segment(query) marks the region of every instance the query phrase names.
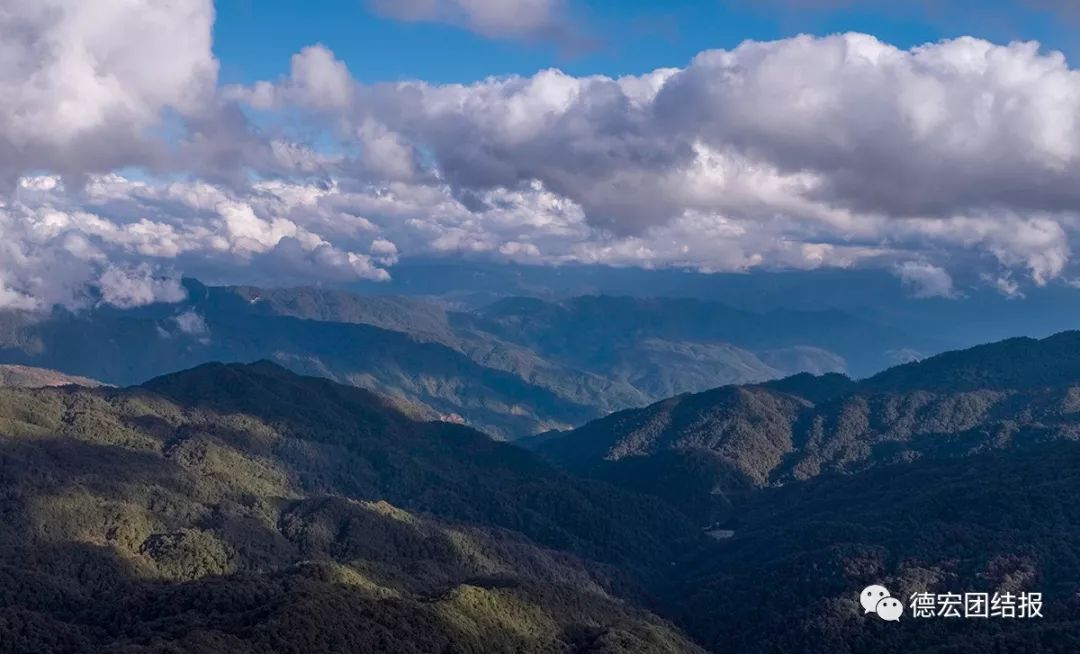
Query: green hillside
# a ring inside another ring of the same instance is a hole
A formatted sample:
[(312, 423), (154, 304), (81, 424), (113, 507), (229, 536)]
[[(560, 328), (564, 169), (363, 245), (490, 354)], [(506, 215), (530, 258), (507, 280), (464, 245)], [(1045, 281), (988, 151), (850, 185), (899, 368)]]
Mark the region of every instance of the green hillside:
[[(732, 495), (747, 487), (767, 487), (811, 478), (826, 473), (854, 473), (886, 465), (927, 459), (960, 458), (1001, 448), (1023, 448), (1049, 441), (1080, 439), (1076, 421), (1080, 407), (1080, 332), (1066, 332), (1042, 340), (1014, 339), (942, 355), (892, 368), (860, 383), (839, 375), (801, 375), (757, 385), (727, 386), (702, 393), (682, 395), (642, 408), (619, 412), (534, 445), (541, 453), (569, 469), (667, 498), (701, 521), (711, 523), (727, 513)], [(650, 481), (670, 478), (680, 480), (674, 485)]]
[(526, 452), (455, 424), (414, 422), (381, 398), (360, 389), (295, 375), (266, 362), (250, 366), (213, 364), (128, 389), (0, 389), (0, 640), (6, 652), (295, 651), (481, 652), (616, 651), (692, 652), (697, 649), (675, 628), (644, 610), (654, 571), (698, 540), (694, 530), (659, 504), (595, 482), (577, 481)]

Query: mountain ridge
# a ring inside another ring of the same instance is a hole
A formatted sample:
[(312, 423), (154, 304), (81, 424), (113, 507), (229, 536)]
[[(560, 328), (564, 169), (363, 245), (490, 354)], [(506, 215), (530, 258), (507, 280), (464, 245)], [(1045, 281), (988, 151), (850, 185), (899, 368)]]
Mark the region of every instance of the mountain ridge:
[(638, 298), (623, 296), (584, 296), (557, 301), (508, 297), (488, 305), (464, 310), (438, 298), (362, 296), (340, 290), (316, 288), (262, 289), (248, 286), (214, 287), (184, 279), (187, 300), (172, 304), (155, 304), (125, 309), (100, 304), (77, 312), (58, 310), (49, 315), (0, 312), (0, 362), (48, 367), (124, 386), (207, 362), (269, 359), (300, 373), (317, 375), (380, 392), (435, 417), (455, 419), (507, 440), (575, 426), (622, 408), (643, 406), (663, 397), (729, 383), (760, 382), (802, 369), (817, 372), (847, 370), (852, 356), (865, 359), (860, 366), (887, 359), (886, 350), (919, 345), (906, 336), (837, 311), (759, 315), (693, 299)]
[(0, 609), (0, 639), (6, 651), (243, 651), (519, 651), (700, 652), (676, 627), (647, 610), (656, 573), (700, 539), (690, 525), (655, 501), (595, 481), (575, 479), (534, 455), (459, 424), (413, 421), (384, 398), (363, 389), (298, 375), (269, 362), (250, 364), (208, 364), (127, 388), (0, 388)]
[[(747, 483), (765, 487), (833, 472), (848, 472), (926, 457), (961, 457), (989, 449), (1016, 447), (1047, 440), (1080, 438), (1072, 418), (1080, 409), (1080, 331), (1069, 331), (1041, 339), (1013, 339), (941, 355), (896, 367), (859, 382), (840, 375), (811, 376), (805, 374), (759, 384), (722, 387), (701, 393), (676, 396), (644, 408), (621, 411), (556, 436), (529, 442), (537, 451), (573, 471), (610, 480), (626, 477), (614, 469), (634, 458), (648, 458), (665, 451), (708, 452), (715, 469), (697, 484), (708, 488), (710, 474), (721, 487), (730, 482), (732, 469), (739, 471), (735, 490)], [(702, 497), (683, 498), (700, 518)], [(645, 463), (636, 460), (632, 465), (640, 469)]]
[[(523, 449), (459, 424), (412, 419), (392, 400), (366, 390), (292, 372), (272, 362), (207, 364), (127, 388), (0, 388), (0, 625), (0, 640), (22, 651), (212, 652), (331, 651), (683, 652), (720, 651), (1018, 651), (1034, 641), (1046, 651), (1070, 651), (1074, 645), (1080, 563), (1070, 544), (1079, 538), (1076, 493), (1080, 491), (1080, 386), (1069, 382), (1071, 359), (1052, 375), (1016, 372), (1027, 387), (929, 392), (916, 387), (917, 372), (938, 380), (943, 360), (905, 369), (903, 392), (871, 390), (841, 375), (800, 375), (756, 385), (723, 387), (607, 417), (638, 435), (622, 442), (618, 458), (580, 466), (581, 478)], [(856, 596), (869, 583), (883, 583), (896, 592), (1044, 592), (1045, 619), (995, 622), (976, 634), (959, 623), (907, 620), (891, 626), (864, 615)], [(943, 359), (966, 380), (1008, 364), (1012, 343)], [(1073, 335), (1047, 342), (1048, 352), (1068, 351)]]
[(103, 386), (103, 383), (93, 379), (72, 375), (68, 375), (54, 370), (18, 365), (0, 364), (0, 386), (34, 387), (72, 385), (91, 387)]

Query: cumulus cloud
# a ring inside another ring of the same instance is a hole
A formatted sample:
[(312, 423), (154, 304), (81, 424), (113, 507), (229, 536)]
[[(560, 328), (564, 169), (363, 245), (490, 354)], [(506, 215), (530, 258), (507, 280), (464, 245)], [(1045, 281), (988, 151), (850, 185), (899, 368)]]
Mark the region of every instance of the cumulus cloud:
[(687, 68), (628, 78), (573, 77), (552, 69), (530, 77), (489, 80), (471, 85), (432, 85), (418, 82), (371, 87), (359, 111), (432, 152), (445, 179), (458, 187), (507, 188), (534, 180), (584, 206), (591, 222), (618, 231), (638, 231), (674, 218), (689, 209), (722, 210), (734, 190), (744, 212), (790, 195), (828, 209), (891, 217), (944, 217), (1003, 208), (1015, 211), (1061, 211), (1076, 205), (1080, 191), (1072, 181), (1080, 171), (1080, 74), (1070, 70), (1060, 53), (1041, 53), (1033, 42), (999, 46), (968, 37), (903, 51), (865, 35), (851, 34), (822, 38), (804, 36), (768, 43), (748, 42), (732, 50), (700, 53)]
[(177, 279), (156, 277), (149, 265), (143, 264), (130, 268), (124, 268), (113, 265), (107, 266), (98, 279), (98, 289), (104, 303), (121, 308), (130, 308), (159, 302), (168, 303), (176, 303), (186, 298), (186, 291)]
[[(11, 179), (0, 195), (0, 306), (26, 308), (85, 304), (91, 298), (124, 306), (176, 297), (167, 281), (181, 274), (269, 284), (388, 279), (399, 258), (435, 253), (553, 264), (572, 262), (732, 271), (876, 265), (890, 269), (918, 297), (957, 297), (949, 270), (972, 264), (971, 277), (1015, 296), (1027, 285), (1073, 276), (1071, 245), (1080, 220), (1080, 76), (1061, 56), (1030, 43), (995, 44), (968, 37), (902, 50), (865, 35), (806, 36), (701, 53), (685, 66), (625, 77), (573, 76), (557, 70), (457, 84), (361, 84), (329, 49), (316, 43), (293, 56), (288, 76), (247, 86), (218, 88), (210, 40), (213, 12), (209, 0), (109, 3), (88, 22), (82, 2), (16, 0), (0, 12), (0, 37), (0, 62), (0, 173)], [(409, 0), (380, 8), (403, 20), (447, 20), (486, 33), (534, 38), (566, 9), (559, 2), (513, 3), (473, 0)], [(254, 127), (240, 104), (260, 115)]]
[(982, 274), (983, 280), (988, 283), (1004, 296), (1009, 299), (1021, 299), (1025, 297), (1024, 293), (1020, 290), (1020, 286), (1012, 277), (1009, 272), (996, 276), (989, 274)]
[(909, 288), (913, 297), (920, 298), (953, 298), (957, 297), (952, 278), (945, 269), (925, 262), (907, 261), (897, 265), (894, 270), (905, 286)]
[(210, 331), (204, 317), (191, 308), (174, 316), (173, 321), (176, 325), (177, 329), (182, 333), (202, 339), (206, 339), (209, 335)]
[(257, 109), (267, 110), (283, 106), (294, 105), (322, 111), (345, 108), (349, 103), (353, 92), (354, 82), (346, 65), (335, 57), (331, 51), (320, 43), (303, 48), (291, 58), (290, 74), (276, 84), (265, 81), (257, 83), (250, 88), (232, 86), (226, 89), (225, 94), (232, 99), (244, 100)]
[[(386, 183), (408, 182), (417, 202), (434, 201), (444, 213), (432, 212), (416, 232), (428, 231), (427, 248), (439, 251), (498, 252), (505, 256), (654, 265), (687, 265), (714, 270), (856, 264), (863, 259), (909, 260), (930, 248), (953, 247), (988, 253), (1005, 267), (1022, 269), (1036, 285), (1060, 276), (1069, 263), (1080, 167), (1080, 77), (1057, 52), (1042, 52), (1034, 42), (998, 45), (968, 37), (902, 50), (866, 35), (850, 34), (821, 38), (806, 36), (701, 53), (686, 67), (627, 77), (574, 77), (553, 69), (532, 76), (490, 79), (468, 85), (411, 82), (353, 87), (353, 100), (336, 118), (351, 125), (352, 144), (360, 152), (350, 173)], [(394, 241), (417, 245), (416, 233)]]
[(389, 266), (395, 264), (398, 260), (399, 253), (395, 244), (388, 240), (381, 238), (376, 238), (372, 243), (370, 247), (370, 252), (373, 259), (380, 264)]
[(87, 2), (80, 0), (7, 0), (0, 12), (0, 176), (11, 178), (28, 169), (46, 169), (70, 174), (106, 170), (131, 163), (152, 161), (158, 146), (146, 132), (159, 124), (166, 107), (182, 114), (197, 112), (215, 93), (217, 63), (211, 52), (211, 33), (214, 13), (211, 0), (177, 0), (169, 3), (146, 0)]
[[(624, 78), (575, 78), (553, 70), (528, 78), (495, 79), (468, 86), (413, 83), (369, 87), (344, 117), (378, 139), (358, 139), (360, 149), (373, 161), (398, 162), (383, 173), (368, 160), (363, 172), (390, 180), (415, 178), (414, 148), (434, 157), (434, 184), (384, 186), (378, 198), (353, 196), (372, 214), (407, 215), (412, 233), (394, 239), (413, 250), (499, 252), (504, 255), (644, 265), (685, 265), (716, 270), (853, 264), (868, 257), (901, 257), (943, 244), (991, 253), (1004, 266), (1024, 268), (1040, 285), (1061, 274), (1069, 259), (1070, 214), (1059, 206), (1074, 194), (1076, 140), (1069, 110), (1045, 101), (1046, 96), (1072, 102), (1076, 78), (1057, 54), (1042, 55), (1032, 44), (997, 46), (967, 38), (904, 52), (860, 35), (745, 45), (733, 51), (704, 53), (687, 68)], [(392, 144), (381, 151), (370, 142)]]
[(23, 178), (13, 200), (0, 207), (0, 308), (46, 309), (56, 304), (76, 308), (92, 302), (95, 295), (106, 304), (128, 307), (155, 302), (173, 302), (184, 299), (174, 271), (236, 279), (246, 275), (265, 281), (308, 283), (324, 280), (389, 279), (385, 266), (397, 260), (392, 243), (373, 234), (374, 225), (362, 217), (348, 215), (326, 199), (340, 196), (332, 188), (268, 182), (255, 184), (238, 191), (202, 182), (146, 182), (111, 174), (91, 176), (85, 185), (73, 190), (54, 177)]

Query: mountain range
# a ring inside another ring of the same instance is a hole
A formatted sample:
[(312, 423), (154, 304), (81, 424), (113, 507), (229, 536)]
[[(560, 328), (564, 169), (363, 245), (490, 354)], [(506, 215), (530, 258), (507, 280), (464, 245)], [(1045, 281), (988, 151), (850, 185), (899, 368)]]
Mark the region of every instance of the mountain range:
[[(841, 375), (800, 375), (763, 384), (732, 386), (672, 398), (641, 409), (624, 411), (534, 444), (538, 451), (571, 471), (660, 498), (704, 528), (721, 546), (678, 569), (666, 600), (678, 622), (714, 651), (1072, 651), (1078, 646), (1080, 557), (1075, 549), (1080, 521), (1074, 498), (1080, 490), (1080, 332), (1065, 332), (1040, 340), (1019, 337), (892, 368), (860, 382)], [(1047, 599), (1046, 619), (983, 626), (964, 621), (919, 623), (910, 619), (892, 631), (859, 615), (857, 589), (877, 582), (904, 599), (916, 592), (1043, 592)]]
[(1080, 409), (1080, 332), (1064, 332), (1042, 340), (1019, 338), (939, 355), (888, 369), (859, 382), (840, 374), (801, 374), (760, 384), (725, 386), (701, 393), (680, 395), (642, 408), (617, 412), (571, 431), (534, 441), (537, 450), (569, 469), (604, 477), (653, 480), (664, 476), (623, 473), (620, 469), (647, 466), (682, 466), (690, 452), (698, 461), (698, 491), (688, 491), (684, 501), (697, 505), (709, 495), (726, 508), (724, 498), (750, 487), (777, 486), (830, 472), (855, 473), (877, 466), (929, 458), (963, 457), (984, 451), (1080, 437), (1075, 421)]
[(271, 360), (299, 373), (316, 375), (375, 391), (430, 417), (459, 421), (508, 440), (575, 426), (617, 410), (643, 406), (665, 397), (735, 383), (760, 382), (797, 372), (871, 374), (894, 361), (944, 349), (940, 343), (891, 329), (838, 310), (750, 312), (703, 300), (616, 296), (584, 296), (560, 299), (511, 296), (466, 309), (446, 297), (363, 296), (340, 290), (300, 288), (209, 287), (188, 279), (186, 301), (125, 309), (102, 305), (76, 312), (59, 309), (48, 315), (0, 312), (0, 363), (49, 368), (122, 386), (208, 362)]
[(921, 352), (927, 354), (1001, 340), (1020, 334), (1042, 338), (1080, 325), (1079, 291), (1067, 282), (1028, 286), (1021, 291), (1007, 296), (978, 276), (954, 270), (952, 292), (934, 297), (905, 286), (895, 269), (821, 267), (813, 270), (773, 271), (755, 269), (753, 273), (702, 272), (675, 268), (645, 269), (633, 266), (575, 265), (548, 266), (474, 261), (405, 258), (396, 265), (391, 281), (358, 283), (349, 288), (365, 295), (387, 295), (442, 298), (464, 308), (477, 308), (506, 297), (530, 297), (553, 301), (582, 296), (607, 296), (640, 298), (691, 298), (755, 314), (783, 311), (815, 312), (832, 309), (877, 325), (891, 326), (915, 338), (939, 344), (940, 350)]
[[(1014, 339), (898, 366), (859, 382), (835, 373), (721, 387), (615, 413), (577, 429), (534, 440), (535, 453), (358, 387), (289, 372), (275, 363), (206, 364), (128, 388), (0, 388), (0, 640), (19, 652), (281, 651), (894, 652), (1074, 651), (1078, 644), (1080, 494), (1080, 331), (1045, 339)], [(896, 625), (863, 614), (858, 591), (876, 582), (905, 599), (915, 592), (1041, 592), (1045, 601), (1042, 619), (981, 621), (904, 618)]]
[(565, 474), (527, 452), (456, 424), (414, 421), (383, 399), (366, 391), (288, 372), (273, 364), (209, 365), (126, 389), (0, 388), (0, 642), (5, 652), (560, 651), (691, 652), (699, 649), (677, 629), (645, 609), (656, 571), (700, 541), (700, 534), (653, 499)]

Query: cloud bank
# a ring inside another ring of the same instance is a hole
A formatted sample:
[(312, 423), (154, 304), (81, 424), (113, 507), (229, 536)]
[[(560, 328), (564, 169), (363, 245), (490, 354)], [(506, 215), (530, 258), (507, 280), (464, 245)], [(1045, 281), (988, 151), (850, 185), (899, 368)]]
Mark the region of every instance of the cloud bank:
[(211, 31), (214, 13), (210, 0), (99, 2), (90, 3), (77, 0), (7, 0), (0, 12), (0, 175), (8, 181), (27, 169), (43, 169), (70, 174), (92, 171), (106, 171), (119, 166), (150, 163), (158, 156), (161, 143), (146, 132), (161, 123), (163, 110), (169, 109), (181, 115), (198, 112), (216, 92), (217, 62), (211, 51)]
[[(701, 53), (685, 66), (626, 77), (575, 77), (556, 70), (466, 84), (363, 84), (325, 47), (314, 43), (293, 56), (288, 75), (246, 86), (221, 87), (211, 46), (213, 8), (207, 0), (108, 3), (88, 21), (81, 2), (16, 0), (0, 18), (0, 307), (30, 308), (103, 302), (127, 306), (175, 297), (170, 280), (179, 274), (291, 284), (389, 278), (400, 257), (439, 254), (552, 264), (576, 262), (721, 271), (873, 266), (890, 268), (916, 297), (961, 297), (955, 273), (1017, 296), (1024, 284), (1042, 285), (1073, 276), (1071, 250), (1080, 199), (1080, 77), (1061, 55), (1028, 43), (995, 44), (969, 37), (902, 50), (862, 34), (793, 38)], [(421, 0), (382, 9), (404, 20), (455, 20), (480, 32), (517, 19), (525, 35), (562, 10), (557, 2), (536, 2), (536, 13), (499, 13), (505, 3)]]

